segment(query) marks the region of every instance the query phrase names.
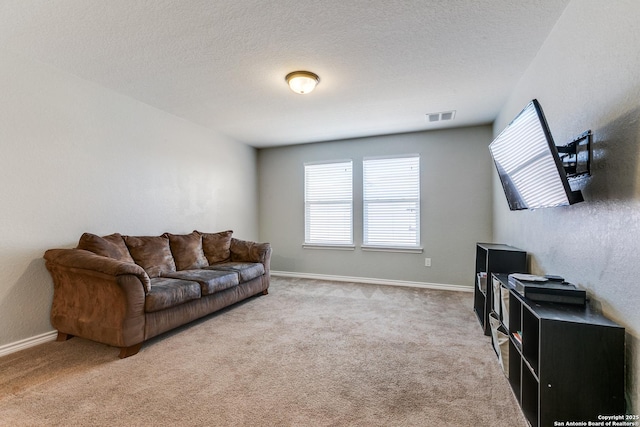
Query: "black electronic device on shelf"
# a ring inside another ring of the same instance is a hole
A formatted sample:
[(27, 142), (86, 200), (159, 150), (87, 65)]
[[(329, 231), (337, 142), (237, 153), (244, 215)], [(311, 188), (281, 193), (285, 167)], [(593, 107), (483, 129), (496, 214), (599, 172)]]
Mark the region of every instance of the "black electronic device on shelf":
[(554, 142), (542, 109), (538, 101), (534, 98), (493, 141), (489, 147), (511, 210), (533, 209), (569, 205), (584, 201), (581, 191), (571, 189), (569, 179), (590, 174), (591, 131), (585, 132), (565, 146), (557, 147)]
[(576, 285), (566, 282), (561, 278), (557, 276), (538, 276), (518, 274), (510, 274), (508, 277), (508, 282), (511, 287), (521, 295), (533, 301), (569, 304), (584, 306), (586, 303), (586, 291), (577, 287)]

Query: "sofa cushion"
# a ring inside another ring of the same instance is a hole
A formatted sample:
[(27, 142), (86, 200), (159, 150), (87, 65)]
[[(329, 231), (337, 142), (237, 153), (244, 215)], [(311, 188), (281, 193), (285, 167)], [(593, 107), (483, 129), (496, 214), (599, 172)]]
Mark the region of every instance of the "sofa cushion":
[(232, 271), (238, 273), (241, 283), (251, 280), (264, 274), (265, 272), (264, 265), (260, 263), (242, 262), (225, 262), (204, 268), (208, 269), (224, 271)]
[(165, 234), (169, 239), (170, 247), (175, 263), (177, 270), (197, 269), (201, 267), (208, 266), (208, 261), (203, 251), (202, 240), (201, 233), (194, 232), (184, 235), (177, 235), (166, 233)]
[(83, 233), (76, 248), (92, 252), (97, 255), (103, 256), (125, 262), (134, 263), (134, 262), (124, 241), (123, 236), (117, 233), (101, 237), (90, 233)]
[(238, 273), (234, 271), (208, 270), (201, 269), (199, 270), (191, 270), (179, 271), (172, 273), (167, 273), (165, 277), (194, 281), (199, 283), (202, 295), (208, 295), (239, 285), (239, 280)]
[(172, 278), (159, 277), (151, 279), (151, 288), (145, 299), (145, 312), (151, 312), (160, 311), (201, 297), (200, 285), (194, 281), (176, 279)]
[(147, 273), (150, 278), (159, 277), (165, 273), (176, 271), (175, 261), (172, 256), (169, 243), (169, 239), (165, 236), (124, 236), (124, 240), (135, 263), (141, 266)]
[(204, 253), (208, 261), (209, 265), (230, 260), (231, 255), (230, 250), (231, 239), (233, 231), (229, 230), (223, 232), (213, 233), (204, 233), (198, 232), (202, 237), (202, 242)]

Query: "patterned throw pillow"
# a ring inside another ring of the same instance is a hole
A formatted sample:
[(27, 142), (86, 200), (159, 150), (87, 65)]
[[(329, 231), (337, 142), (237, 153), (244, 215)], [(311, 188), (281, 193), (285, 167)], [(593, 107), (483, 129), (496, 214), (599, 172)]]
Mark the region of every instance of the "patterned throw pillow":
[(176, 267), (174, 259), (171, 252), (169, 238), (165, 236), (124, 236), (124, 240), (135, 263), (141, 266), (147, 273), (150, 278), (161, 277), (163, 273), (172, 272), (176, 272)]
[(89, 251), (101, 256), (112, 258), (124, 262), (134, 263), (134, 262), (124, 241), (123, 236), (117, 233), (102, 237), (89, 233), (84, 233), (80, 239), (77, 248)]
[(195, 269), (208, 266), (208, 261), (204, 254), (202, 242), (202, 236), (195, 231), (185, 235), (177, 235), (166, 233), (165, 234), (169, 239), (170, 247), (176, 266), (177, 270)]
[(209, 264), (210, 265), (222, 262), (229, 261), (231, 257), (230, 247), (233, 230), (228, 230), (223, 232), (213, 233), (203, 233), (196, 231), (194, 231), (202, 236), (202, 244), (204, 253)]

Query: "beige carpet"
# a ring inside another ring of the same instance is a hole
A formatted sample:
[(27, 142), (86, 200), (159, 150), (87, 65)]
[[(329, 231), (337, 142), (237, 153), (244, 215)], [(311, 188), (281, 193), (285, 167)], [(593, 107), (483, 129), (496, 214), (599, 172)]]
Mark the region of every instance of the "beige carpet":
[(148, 342), (137, 355), (120, 361), (117, 349), (77, 338), (62, 343), (51, 342), (0, 358), (0, 424), (14, 426), (98, 426), (107, 425), (152, 426), (171, 425), (194, 426), (527, 426), (506, 379), (502, 374), (488, 338), (483, 335), (472, 311), (472, 294), (456, 292), (295, 279), (273, 278), (269, 295), (254, 298)]

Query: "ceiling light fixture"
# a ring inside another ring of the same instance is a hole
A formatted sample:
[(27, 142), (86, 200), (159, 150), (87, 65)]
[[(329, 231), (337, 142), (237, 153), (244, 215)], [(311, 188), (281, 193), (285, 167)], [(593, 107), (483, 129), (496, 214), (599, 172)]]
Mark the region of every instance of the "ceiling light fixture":
[(285, 79), (292, 91), (299, 94), (306, 94), (314, 90), (316, 86), (320, 81), (319, 76), (314, 73), (307, 71), (295, 71), (288, 74)]

